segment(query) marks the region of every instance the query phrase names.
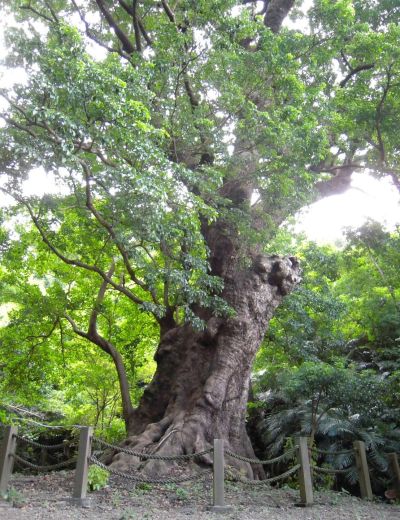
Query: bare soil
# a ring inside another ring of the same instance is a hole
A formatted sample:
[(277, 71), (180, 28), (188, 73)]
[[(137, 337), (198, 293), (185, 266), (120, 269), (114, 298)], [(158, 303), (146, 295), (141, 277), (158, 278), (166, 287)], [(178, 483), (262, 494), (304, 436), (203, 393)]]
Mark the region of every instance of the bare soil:
[(287, 488), (280, 489), (264, 486), (251, 487), (238, 483), (226, 483), (226, 503), (232, 507), (232, 511), (224, 515), (218, 514), (207, 510), (212, 498), (212, 485), (210, 480), (178, 485), (173, 484), (160, 486), (138, 485), (113, 477), (106, 488), (89, 494), (91, 501), (91, 507), (83, 508), (72, 505), (68, 500), (72, 490), (73, 480), (73, 472), (64, 472), (35, 476), (14, 474), (11, 483), (11, 491), (9, 500), (0, 500), (0, 519), (15, 520), (74, 520), (78, 519), (101, 520), (183, 520), (189, 517), (200, 520), (211, 520), (215, 518), (224, 518), (228, 520), (377, 520), (400, 520), (400, 505), (376, 501), (367, 502), (341, 492), (315, 492), (315, 505), (308, 508), (301, 508), (296, 505), (299, 499), (298, 491)]

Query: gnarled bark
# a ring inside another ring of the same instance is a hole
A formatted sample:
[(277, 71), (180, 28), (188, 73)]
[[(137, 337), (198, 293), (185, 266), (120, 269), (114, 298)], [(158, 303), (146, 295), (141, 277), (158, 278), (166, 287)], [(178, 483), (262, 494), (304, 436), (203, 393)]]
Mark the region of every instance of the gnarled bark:
[[(299, 267), (295, 258), (267, 257), (257, 256), (250, 268), (230, 273), (225, 278), (224, 297), (235, 311), (235, 316), (229, 318), (207, 317), (205, 331), (195, 331), (190, 325), (176, 326), (163, 335), (156, 354), (157, 371), (152, 382), (145, 391), (139, 407), (134, 413), (130, 435), (125, 444), (138, 450), (174, 454), (191, 453), (202, 450), (211, 445), (213, 438), (224, 438), (229, 448), (244, 456), (255, 456), (245, 429), (246, 408), (252, 363), (274, 311), (284, 297), (299, 281)], [(142, 466), (141, 462), (121, 453), (114, 457), (112, 465), (124, 470), (131, 465)], [(235, 461), (237, 468), (244, 469), (249, 476), (261, 476), (263, 471), (258, 468), (251, 468), (249, 464)], [(145, 471), (152, 473), (164, 470), (164, 464), (158, 461), (150, 461), (145, 464)], [(211, 460), (203, 457), (203, 463)]]

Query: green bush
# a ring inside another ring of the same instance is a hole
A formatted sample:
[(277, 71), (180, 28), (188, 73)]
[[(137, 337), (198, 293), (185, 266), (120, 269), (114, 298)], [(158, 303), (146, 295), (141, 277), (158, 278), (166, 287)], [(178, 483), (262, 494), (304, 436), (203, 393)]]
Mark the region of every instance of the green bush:
[(107, 485), (109, 477), (109, 472), (97, 466), (92, 465), (89, 469), (88, 474), (88, 487), (89, 491), (95, 491), (99, 490), (103, 488)]

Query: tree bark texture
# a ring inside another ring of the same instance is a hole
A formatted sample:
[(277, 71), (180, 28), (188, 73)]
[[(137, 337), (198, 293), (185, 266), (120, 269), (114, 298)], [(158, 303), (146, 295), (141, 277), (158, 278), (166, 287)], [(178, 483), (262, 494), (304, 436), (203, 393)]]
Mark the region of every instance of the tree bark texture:
[[(252, 363), (274, 311), (284, 297), (299, 281), (299, 268), (296, 258), (268, 257), (258, 255), (249, 268), (231, 272), (225, 278), (224, 298), (235, 310), (235, 316), (228, 318), (208, 317), (205, 331), (195, 331), (190, 325), (176, 326), (163, 334), (156, 354), (157, 370), (152, 382), (145, 391), (139, 407), (134, 412), (130, 422), (130, 435), (124, 444), (140, 451), (174, 454), (192, 453), (210, 447), (214, 438), (223, 438), (230, 449), (244, 456), (255, 456), (246, 432), (245, 420)], [(112, 466), (123, 470), (133, 464), (139, 466), (144, 464), (120, 452), (113, 459)], [(237, 461), (229, 461), (232, 465), (245, 470), (249, 476), (262, 477), (262, 469)], [(149, 473), (158, 473), (166, 468), (163, 462), (149, 460), (143, 469)], [(212, 460), (206, 456), (202, 461), (209, 464)]]

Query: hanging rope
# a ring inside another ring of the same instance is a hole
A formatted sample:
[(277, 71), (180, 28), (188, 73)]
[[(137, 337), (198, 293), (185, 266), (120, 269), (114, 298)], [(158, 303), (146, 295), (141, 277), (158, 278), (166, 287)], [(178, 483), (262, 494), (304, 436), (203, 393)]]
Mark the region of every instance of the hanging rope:
[(138, 474), (127, 473), (119, 471), (107, 466), (98, 460), (96, 456), (92, 454), (89, 459), (92, 463), (101, 468), (107, 471), (111, 474), (118, 476), (125, 479), (140, 483), (158, 484), (179, 483), (197, 480), (204, 478), (208, 475), (210, 475), (210, 471), (203, 471), (199, 473), (194, 475), (175, 477), (144, 477)]
[(22, 465), (38, 471), (50, 471), (59, 469), (64, 468), (76, 463), (76, 458), (72, 459), (55, 464), (51, 465), (37, 465), (15, 454), (10, 455), (14, 457), (15, 461)]
[(50, 445), (42, 444), (22, 436), (18, 435), (13, 435), (16, 439), (24, 444), (30, 445), (39, 448), (49, 450), (55, 450), (63, 448), (69, 444), (67, 440), (62, 443)]
[(297, 464), (285, 472), (280, 475), (266, 479), (262, 480), (253, 480), (247, 479), (243, 477), (238, 477), (238, 479), (237, 480), (245, 484), (255, 486), (265, 485), (273, 483), (285, 479), (299, 470), (301, 464)]
[(174, 455), (163, 455), (151, 454), (143, 452), (139, 452), (126, 448), (108, 443), (100, 438), (93, 437), (93, 441), (102, 446), (108, 448), (134, 456), (138, 457), (142, 459), (148, 459), (170, 461), (189, 460), (203, 455), (208, 454), (213, 452), (213, 447), (203, 451), (191, 454)]
[(235, 459), (253, 464), (259, 464), (266, 465), (275, 463), (284, 460), (288, 458), (296, 452), (299, 446), (295, 446), (281, 455), (272, 459), (264, 460), (249, 458), (236, 454), (229, 449), (225, 449), (225, 453)]
[(311, 465), (311, 467), (315, 472), (325, 474), (344, 474), (348, 473), (349, 469), (348, 468), (344, 469), (340, 469), (326, 468), (320, 467), (313, 465)]

